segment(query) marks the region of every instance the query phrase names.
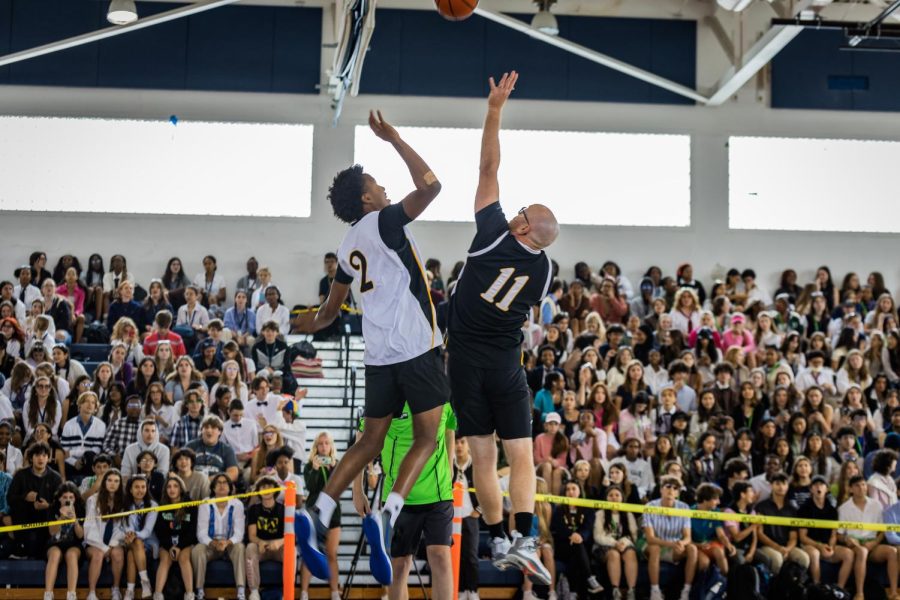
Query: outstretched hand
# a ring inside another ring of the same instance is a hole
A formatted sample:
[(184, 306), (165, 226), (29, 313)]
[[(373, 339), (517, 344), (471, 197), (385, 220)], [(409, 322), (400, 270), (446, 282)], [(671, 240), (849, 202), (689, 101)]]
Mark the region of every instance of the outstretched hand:
[(378, 111), (370, 111), (369, 118), (369, 125), (374, 134), (382, 140), (392, 143), (401, 139), (396, 129), (385, 120), (384, 119), (379, 109)]
[(490, 92), (488, 98), (488, 105), (492, 108), (502, 108), (502, 107), (514, 89), (518, 78), (518, 73), (515, 71), (503, 74), (499, 83), (495, 83), (493, 76), (489, 78)]

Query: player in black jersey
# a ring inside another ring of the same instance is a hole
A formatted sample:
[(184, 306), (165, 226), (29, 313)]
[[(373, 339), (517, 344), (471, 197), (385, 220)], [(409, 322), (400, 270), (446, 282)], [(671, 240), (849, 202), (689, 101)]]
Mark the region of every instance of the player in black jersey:
[[(463, 269), (450, 301), (448, 349), (452, 399), (458, 420), (458, 437), (467, 437), (472, 451), (474, 480), (483, 515), (491, 533), (494, 564), (499, 568), (518, 567), (548, 585), (551, 577), (538, 558), (536, 540), (531, 534), (534, 508), (535, 482), (531, 433), (532, 400), (521, 363), (522, 325), (529, 311), (545, 296), (551, 280), (551, 262), (543, 250), (557, 238), (559, 227), (553, 214), (546, 206), (535, 204), (522, 208), (512, 220), (507, 221), (499, 204), (498, 170), (500, 161), (499, 132), (502, 107), (514, 88), (518, 75), (515, 71), (503, 75), (498, 85), (492, 79), (481, 149), (480, 173), (475, 202), (476, 234)], [(496, 468), (497, 453), (494, 432), (501, 438), (510, 467), (510, 493), (515, 522), (511, 544), (503, 531), (501, 495)]]

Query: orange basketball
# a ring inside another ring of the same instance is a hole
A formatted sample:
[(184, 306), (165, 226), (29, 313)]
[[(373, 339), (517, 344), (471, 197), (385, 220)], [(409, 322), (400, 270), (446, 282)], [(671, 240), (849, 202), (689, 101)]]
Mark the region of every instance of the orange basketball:
[(438, 12), (445, 18), (452, 21), (460, 21), (469, 18), (477, 6), (479, 0), (434, 0)]

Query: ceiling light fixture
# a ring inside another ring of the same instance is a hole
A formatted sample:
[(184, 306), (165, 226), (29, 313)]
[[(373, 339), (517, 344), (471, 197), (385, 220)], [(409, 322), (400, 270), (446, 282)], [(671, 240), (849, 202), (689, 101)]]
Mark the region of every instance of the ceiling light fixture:
[(114, 25), (125, 25), (133, 22), (137, 20), (138, 16), (134, 0), (111, 0), (107, 15), (107, 20)]
[(559, 27), (555, 16), (550, 11), (551, 6), (556, 0), (538, 0), (539, 11), (536, 13), (531, 22), (531, 27), (539, 31), (548, 35), (555, 36), (559, 35)]

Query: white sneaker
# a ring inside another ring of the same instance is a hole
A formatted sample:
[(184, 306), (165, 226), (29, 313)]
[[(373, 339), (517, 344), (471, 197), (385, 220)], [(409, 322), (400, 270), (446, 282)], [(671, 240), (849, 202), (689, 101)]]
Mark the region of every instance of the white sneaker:
[(309, 597), (308, 592), (301, 592), (300, 599), (301, 600), (309, 600)]
[(195, 600), (205, 600), (205, 590), (203, 589), (198, 589), (195, 594)]
[(134, 600), (134, 596), (135, 594), (133, 589), (126, 589), (125, 595), (124, 596), (124, 600)]
[(122, 596), (121, 591), (119, 588), (111, 588), (111, 600), (122, 600)]
[(249, 596), (248, 595), (248, 600), (260, 600), (260, 595), (258, 590), (251, 590)]
[(190, 591), (185, 593), (183, 597), (183, 600), (195, 600), (195, 596), (194, 592)]
[(529, 591), (524, 591), (522, 600), (539, 600), (533, 593), (533, 592), (529, 590)]
[(626, 596), (626, 600), (636, 600), (636, 592), (635, 588), (629, 588), (627, 591)]
[(160, 592), (154, 592), (152, 598), (152, 600), (165, 600), (163, 594)]
[(43, 600), (54, 600), (54, 592), (52, 591), (45, 591), (43, 596)]
[(467, 591), (460, 591), (458, 594), (458, 600), (469, 600), (469, 592)]
[(612, 600), (622, 600), (622, 594), (621, 589), (617, 588), (613, 588), (612, 593)]
[(587, 584), (588, 592), (592, 594), (597, 594), (603, 591), (603, 586), (597, 581), (596, 576), (592, 575), (587, 579)]
[(690, 588), (686, 587), (684, 587), (680, 595), (680, 599), (678, 600), (689, 600), (690, 594)]
[(331, 600), (341, 600), (341, 596), (340, 592), (334, 591), (333, 593), (332, 591), (330, 596)]
[(86, 600), (98, 600), (98, 598), (95, 591), (89, 591), (88, 596), (87, 594)]
[(548, 600), (558, 600), (558, 597), (556, 592), (554, 591), (556, 590), (551, 590), (548, 595)]
[(75, 591), (67, 591), (66, 598), (66, 600), (77, 600), (77, 592)]
[(651, 588), (650, 599), (651, 600), (664, 600), (663, 594), (662, 594), (661, 590)]
[(468, 596), (469, 600), (481, 600), (477, 591), (470, 591)]
[(149, 581), (145, 584), (143, 581), (141, 584), (141, 599), (146, 600), (151, 598), (153, 594), (151, 585), (150, 585)]

